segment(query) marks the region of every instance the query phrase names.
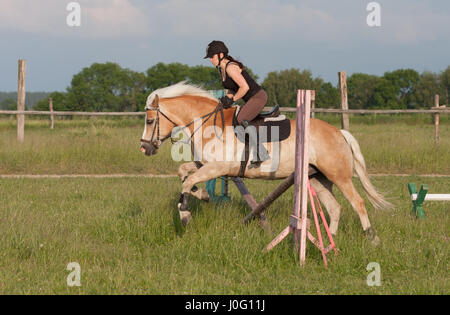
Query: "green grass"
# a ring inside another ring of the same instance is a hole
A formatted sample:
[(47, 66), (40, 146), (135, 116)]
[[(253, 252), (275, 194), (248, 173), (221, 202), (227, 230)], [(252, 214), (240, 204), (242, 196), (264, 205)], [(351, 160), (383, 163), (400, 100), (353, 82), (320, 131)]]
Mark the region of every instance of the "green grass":
[(162, 147), (158, 154), (151, 159), (147, 158), (140, 152), (139, 147), (145, 121), (136, 119), (97, 119), (93, 118), (88, 120), (66, 120), (56, 121), (54, 130), (48, 129), (48, 121), (38, 120), (27, 121), (25, 132), (25, 142), (21, 145), (17, 143), (16, 138), (15, 121), (0, 121), (0, 174), (109, 174), (113, 173), (158, 174), (175, 173), (178, 167), (170, 158), (170, 144)]
[[(157, 155), (147, 158), (139, 150), (139, 140), (142, 135), (144, 123), (142, 118), (115, 118), (111, 119), (99, 118), (90, 119), (56, 120), (55, 130), (49, 130), (47, 120), (26, 120), (25, 142), (21, 145), (16, 142), (15, 120), (0, 120), (0, 174), (107, 174), (112, 173), (161, 174), (175, 174), (180, 163), (172, 161), (170, 153), (171, 147), (170, 143), (165, 143)], [(403, 116), (385, 116), (379, 117), (373, 116), (351, 116), (351, 132), (358, 140), (365, 158), (369, 173), (450, 174), (450, 121), (447, 115), (441, 115), (440, 142), (438, 146), (434, 146), (434, 128), (429, 115)], [(335, 114), (320, 117), (337, 126), (339, 122)]]
[[(450, 193), (449, 178), (411, 177), (373, 177), (372, 182), (397, 206), (392, 212), (376, 211), (368, 205), (369, 217), (382, 242), (379, 247), (374, 247), (365, 240), (359, 219), (337, 190), (336, 196), (343, 209), (336, 243), (341, 251), (338, 257), (330, 254), (329, 269), (325, 270), (319, 253), (310, 243), (307, 254), (307, 265), (300, 269), (290, 237), (265, 256), (260, 251), (276, 236), (262, 231), (255, 221), (246, 227), (240, 223), (249, 210), (231, 184), (232, 202), (220, 204), (205, 203), (192, 198), (190, 204), (194, 219), (183, 235), (176, 234), (172, 217), (180, 190), (180, 182), (177, 178), (55, 179), (0, 179), (0, 294), (129, 294), (138, 293), (163, 294), (449, 294), (449, 202), (425, 202), (426, 220), (417, 220), (410, 215), (412, 207), (406, 183), (429, 184), (429, 193)], [(165, 144), (156, 156), (147, 158), (139, 150), (139, 142), (143, 129), (143, 119), (93, 119), (56, 120), (54, 131), (48, 128), (48, 120), (26, 120), (25, 144), (19, 145), (16, 141), (15, 120), (0, 120), (0, 174), (175, 174), (178, 164), (170, 159), (170, 144)], [(441, 115), (440, 142), (438, 148), (433, 145), (434, 130), (430, 118), (424, 117), (355, 117), (351, 119), (351, 131), (359, 141), (370, 173), (450, 174), (450, 130), (448, 116)], [(286, 226), (292, 209), (292, 188), (273, 204), (267, 214), (275, 235)], [(277, 186), (277, 181), (247, 181), (247, 185), (258, 201)], [(371, 262), (378, 262), (381, 267), (381, 287), (368, 287), (366, 266)], [(70, 262), (78, 262), (81, 267), (81, 287), (67, 287), (66, 279), (70, 272), (65, 269)], [(325, 119), (338, 126), (337, 116), (329, 115)], [(358, 189), (362, 192), (359, 182), (355, 179)]]
[(361, 124), (354, 127), (351, 131), (359, 142), (369, 171), (371, 173), (390, 173), (395, 172), (409, 174), (450, 174), (450, 130), (449, 125), (440, 127), (440, 141), (437, 147), (434, 144), (434, 127), (431, 125), (415, 125), (411, 126), (406, 124), (382, 125), (367, 125)]
[[(340, 252), (338, 256), (329, 255), (329, 269), (325, 270), (318, 250), (309, 243), (306, 267), (300, 268), (289, 237), (269, 253), (262, 256), (261, 251), (275, 236), (262, 231), (255, 222), (243, 227), (241, 221), (249, 210), (239, 197), (236, 188), (231, 189), (232, 202), (220, 204), (206, 203), (191, 199), (193, 220), (183, 235), (176, 235), (171, 212), (176, 206), (180, 185), (178, 179), (0, 179), (0, 194), (2, 198), (0, 228), (0, 294), (266, 294), (449, 294), (449, 223), (448, 202), (425, 202), (426, 220), (417, 220), (411, 216), (411, 204), (407, 190), (407, 182), (424, 183), (424, 178), (373, 178), (374, 185), (387, 191), (397, 207), (392, 212), (376, 211), (369, 207), (369, 217), (382, 242), (379, 247), (374, 247), (364, 238), (359, 219), (339, 193), (338, 200), (344, 207), (336, 242)], [(292, 210), (292, 194), (290, 190), (272, 205), (267, 214), (275, 234), (288, 224), (288, 217)], [(66, 280), (70, 272), (65, 269), (69, 262), (78, 262), (81, 267), (81, 287), (67, 287)], [(372, 261), (381, 265), (381, 287), (370, 287), (365, 283), (369, 273), (365, 268)], [(273, 182), (246, 181), (258, 201), (278, 184)], [(426, 178), (430, 191), (441, 192), (448, 188), (448, 179)]]

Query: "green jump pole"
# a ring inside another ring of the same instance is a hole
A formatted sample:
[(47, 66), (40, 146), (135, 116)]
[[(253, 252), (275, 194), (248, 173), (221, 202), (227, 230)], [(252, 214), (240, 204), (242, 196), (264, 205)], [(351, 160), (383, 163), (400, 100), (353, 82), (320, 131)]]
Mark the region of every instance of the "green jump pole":
[(217, 179), (215, 178), (210, 180), (206, 182), (206, 189), (209, 195), (210, 200), (214, 202), (221, 201), (230, 201), (230, 199), (228, 187), (228, 176), (222, 176), (221, 178), (220, 176), (221, 184), (221, 192), (220, 196), (215, 194), (215, 190)]
[[(422, 206), (428, 191), (428, 185), (422, 185), (420, 190), (418, 194), (417, 191), (416, 187), (414, 183), (409, 183), (408, 186), (409, 191), (413, 204), (412, 214), (416, 216), (416, 218), (422, 219), (426, 218), (424, 210)], [(413, 194), (417, 194), (417, 198), (413, 201)]]

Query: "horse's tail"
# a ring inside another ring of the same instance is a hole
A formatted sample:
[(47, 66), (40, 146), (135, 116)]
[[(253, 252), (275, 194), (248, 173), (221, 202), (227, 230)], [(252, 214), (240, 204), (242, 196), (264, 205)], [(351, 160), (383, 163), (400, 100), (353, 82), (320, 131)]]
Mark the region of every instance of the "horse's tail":
[(384, 198), (375, 188), (370, 181), (366, 168), (365, 161), (361, 151), (358, 143), (351, 133), (345, 130), (340, 130), (344, 137), (347, 142), (351, 148), (353, 155), (353, 166), (357, 176), (358, 176), (371, 204), (378, 209), (388, 209), (393, 208), (393, 205), (384, 199)]

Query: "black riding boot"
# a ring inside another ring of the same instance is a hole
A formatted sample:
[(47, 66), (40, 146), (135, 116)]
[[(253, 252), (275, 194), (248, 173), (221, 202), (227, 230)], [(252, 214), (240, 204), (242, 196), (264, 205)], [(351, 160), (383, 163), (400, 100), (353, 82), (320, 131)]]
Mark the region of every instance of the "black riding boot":
[[(238, 128), (238, 130), (241, 135), (245, 139), (245, 128), (249, 136), (249, 146), (250, 152), (253, 152), (252, 156), (255, 160), (250, 161), (249, 169), (256, 168), (260, 167), (261, 163), (271, 158), (266, 148), (263, 145), (258, 143), (258, 136), (256, 132), (256, 127), (253, 128), (253, 132), (251, 129), (246, 128), (252, 125), (248, 121), (244, 120), (241, 124), (244, 129)], [(256, 160), (255, 158), (256, 155)]]

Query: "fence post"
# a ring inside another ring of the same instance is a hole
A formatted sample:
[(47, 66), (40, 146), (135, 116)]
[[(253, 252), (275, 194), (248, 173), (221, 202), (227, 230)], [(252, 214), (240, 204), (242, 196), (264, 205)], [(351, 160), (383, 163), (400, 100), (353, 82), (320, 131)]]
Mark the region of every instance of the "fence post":
[[(54, 129), (54, 115), (52, 114), (50, 116), (50, 129)], [(51, 113), (53, 113), (53, 102), (52, 98), (49, 98), (49, 109)]]
[(311, 118), (315, 118), (315, 111), (314, 113), (315, 105), (315, 90), (311, 90)]
[[(341, 108), (344, 110), (348, 110), (348, 102), (347, 91), (346, 72), (342, 71), (338, 73), (339, 78), (339, 82), (341, 101)], [(349, 115), (345, 113), (342, 113), (341, 123), (342, 129), (347, 130), (349, 130)]]
[[(26, 66), (26, 60), (19, 59), (18, 64), (18, 82), (17, 105), (17, 111), (25, 111), (25, 99), (26, 95), (25, 88)], [(24, 140), (24, 135), (25, 115), (21, 114), (17, 114), (17, 140), (22, 143)]]
[[(439, 139), (439, 113), (436, 113), (434, 116), (434, 120), (435, 134), (434, 141), (435, 145), (438, 145)], [(435, 104), (434, 104), (436, 109), (439, 109), (439, 96), (440, 95), (436, 94), (434, 100), (435, 100)]]

